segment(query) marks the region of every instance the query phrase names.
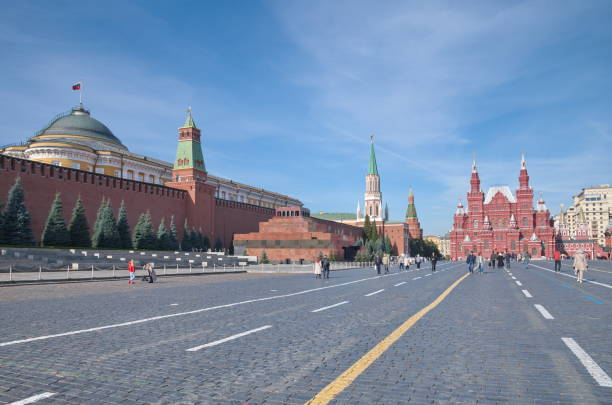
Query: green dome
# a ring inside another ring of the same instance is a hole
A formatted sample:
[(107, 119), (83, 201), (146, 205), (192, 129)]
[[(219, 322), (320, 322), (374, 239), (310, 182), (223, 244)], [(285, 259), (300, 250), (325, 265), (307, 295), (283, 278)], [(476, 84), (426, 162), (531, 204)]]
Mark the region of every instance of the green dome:
[(52, 136), (65, 135), (80, 136), (89, 138), (93, 138), (97, 140), (111, 142), (123, 146), (120, 140), (103, 124), (90, 116), (90, 112), (82, 106), (73, 108), (69, 114), (64, 114), (57, 117), (53, 120), (42, 130), (37, 133), (36, 136), (43, 136), (54, 135)]

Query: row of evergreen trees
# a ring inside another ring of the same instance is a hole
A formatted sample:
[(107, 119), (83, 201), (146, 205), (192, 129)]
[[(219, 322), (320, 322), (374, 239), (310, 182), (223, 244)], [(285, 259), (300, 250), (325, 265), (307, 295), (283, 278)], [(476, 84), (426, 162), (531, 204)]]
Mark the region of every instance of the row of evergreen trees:
[(363, 239), (357, 242), (358, 246), (364, 246), (364, 248), (359, 251), (355, 257), (355, 261), (372, 261), (375, 255), (393, 254), (395, 250), (388, 236), (383, 237), (378, 233), (378, 229), (375, 221), (370, 221), (369, 215), (366, 215), (364, 220), (363, 235)]
[[(68, 227), (64, 219), (64, 211), (61, 194), (57, 193), (51, 205), (50, 211), (41, 238), (41, 246), (97, 248), (177, 250), (179, 247), (186, 251), (196, 249), (207, 250), (211, 247), (208, 237), (204, 236), (202, 230), (190, 229), (185, 219), (183, 238), (179, 246), (174, 216), (170, 218), (170, 224), (167, 228), (164, 217), (161, 221), (155, 233), (150, 212), (142, 213), (132, 233), (128, 221), (127, 210), (122, 200), (116, 220), (110, 199), (103, 199), (99, 208), (91, 237), (84, 206), (82, 201), (79, 197), (74, 206)], [(6, 208), (0, 207), (0, 243), (21, 246), (30, 246), (35, 244), (32, 232), (30, 215), (25, 204), (25, 197), (20, 177), (9, 192)], [(221, 251), (224, 245), (218, 237), (213, 248)]]

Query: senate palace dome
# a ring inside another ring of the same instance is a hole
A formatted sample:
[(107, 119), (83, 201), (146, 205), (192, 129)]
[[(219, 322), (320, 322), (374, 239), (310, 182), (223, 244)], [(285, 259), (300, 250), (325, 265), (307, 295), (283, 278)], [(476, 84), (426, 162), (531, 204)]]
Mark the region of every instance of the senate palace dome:
[(105, 124), (92, 117), (90, 112), (81, 104), (69, 111), (56, 116), (43, 128), (25, 142), (0, 148), (0, 153), (58, 166), (66, 167), (129, 179), (161, 184), (171, 179), (171, 164), (155, 159), (130, 152)]

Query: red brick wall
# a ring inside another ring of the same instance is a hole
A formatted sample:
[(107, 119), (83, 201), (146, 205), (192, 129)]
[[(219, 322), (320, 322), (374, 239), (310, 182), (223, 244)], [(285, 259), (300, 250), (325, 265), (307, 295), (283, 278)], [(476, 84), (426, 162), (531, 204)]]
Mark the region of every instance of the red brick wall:
[(229, 248), (232, 242), (232, 235), (242, 233), (257, 232), (259, 228), (259, 223), (267, 221), (274, 216), (274, 209), (266, 208), (240, 202), (216, 199), (215, 203), (216, 207), (215, 224), (215, 240), (211, 240), (211, 244), (214, 245), (217, 236), (221, 237), (225, 248)]
[(93, 229), (98, 208), (103, 197), (111, 200), (116, 216), (122, 200), (125, 201), (131, 230), (135, 226), (140, 214), (149, 210), (156, 230), (162, 217), (166, 218), (166, 226), (169, 226), (170, 216), (174, 215), (178, 229), (181, 233), (184, 220), (184, 209), (187, 193), (159, 185), (155, 185), (70, 169), (0, 155), (0, 201), (6, 203), (8, 192), (15, 182), (16, 177), (20, 177), (24, 188), (26, 204), (32, 218), (32, 228), (35, 239), (39, 241), (56, 191), (61, 193), (66, 223), (68, 224), (76, 200), (79, 196), (83, 201), (90, 229)]

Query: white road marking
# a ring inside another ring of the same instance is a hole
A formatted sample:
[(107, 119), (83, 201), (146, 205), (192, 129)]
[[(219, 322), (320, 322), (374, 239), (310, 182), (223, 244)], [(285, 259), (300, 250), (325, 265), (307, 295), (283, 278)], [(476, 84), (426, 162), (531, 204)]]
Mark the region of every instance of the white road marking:
[(394, 285), (395, 287), (400, 286), (406, 283), (407, 282), (401, 282), (399, 283), (398, 283)]
[(518, 286), (522, 286), (522, 283), (520, 281), (516, 280), (515, 282)]
[(334, 288), (376, 279), (383, 277), (381, 276), (370, 277), (337, 284), (309, 289), (292, 293), (254, 299), (220, 305), (189, 311), (163, 315), (126, 322), (107, 325), (85, 329), (66, 332), (55, 334), (4, 342), (0, 342), (0, 347), (31, 342), (59, 337), (75, 335), (120, 327), (130, 326), (147, 322), (199, 313), (219, 309), (228, 308), (240, 305), (296, 296), (327, 289)]
[[(530, 263), (531, 266), (542, 269), (543, 270), (558, 274), (575, 279), (576, 279), (576, 277), (571, 275), (559, 272), (555, 272), (555, 271)], [(608, 288), (612, 289), (612, 285), (610, 285), (603, 283), (590, 280), (586, 279), (584, 279), (584, 281), (590, 283), (602, 286)]]
[(350, 301), (345, 301), (324, 307), (311, 311), (313, 313), (319, 312), (342, 305), (346, 304)]
[(173, 304), (169, 304), (169, 306), (178, 306), (178, 303), (171, 303)]
[(426, 274), (425, 277), (431, 276), (433, 274)]
[(411, 280), (414, 280), (420, 279), (423, 277), (418, 276), (420, 277), (416, 277)]
[(189, 315), (219, 309), (232, 307), (245, 304), (295, 296), (317, 291), (328, 289), (380, 278), (382, 276), (375, 276), (367, 278), (352, 281), (329, 286), (315, 288), (301, 291), (294, 293), (266, 297), (248, 300), (227, 304), (203, 308), (195, 310), (171, 314), (163, 315), (126, 322), (107, 325), (85, 329), (24, 339), (0, 343), (0, 347), (31, 342), (59, 337), (74, 335), (109, 329), (134, 325), (152, 321), (175, 317)]
[(512, 276), (510, 277), (514, 280), (516, 280), (516, 277)]
[(590, 355), (586, 352), (576, 343), (574, 339), (570, 338), (563, 337), (562, 339), (565, 344), (575, 355), (580, 361), (587, 370), (600, 386), (607, 387), (612, 387), (612, 380), (606, 373), (590, 356)]
[(39, 394), (18, 401), (7, 404), (8, 405), (24, 405), (33, 403), (38, 401), (39, 400), (51, 397), (52, 396), (57, 394), (55, 393), (47, 392)]
[(373, 296), (374, 295), (384, 291), (384, 289), (380, 289), (380, 290), (375, 291), (371, 293), (365, 295), (365, 297)]
[(185, 350), (187, 351), (194, 352), (200, 350), (204, 348), (215, 346), (247, 335), (263, 330), (267, 329), (272, 327), (272, 325), (268, 325), (261, 327), (240, 333), (230, 336), (226, 338), (215, 341), (199, 346), (191, 348)]
[(554, 318), (542, 305), (538, 304), (534, 304), (534, 306), (541, 314), (545, 319), (554, 319)]
[(532, 298), (533, 297), (528, 290), (524, 289), (522, 291), (524, 295), (528, 298)]
[(271, 292), (276, 292), (279, 290), (273, 289), (271, 290), (269, 291)]

